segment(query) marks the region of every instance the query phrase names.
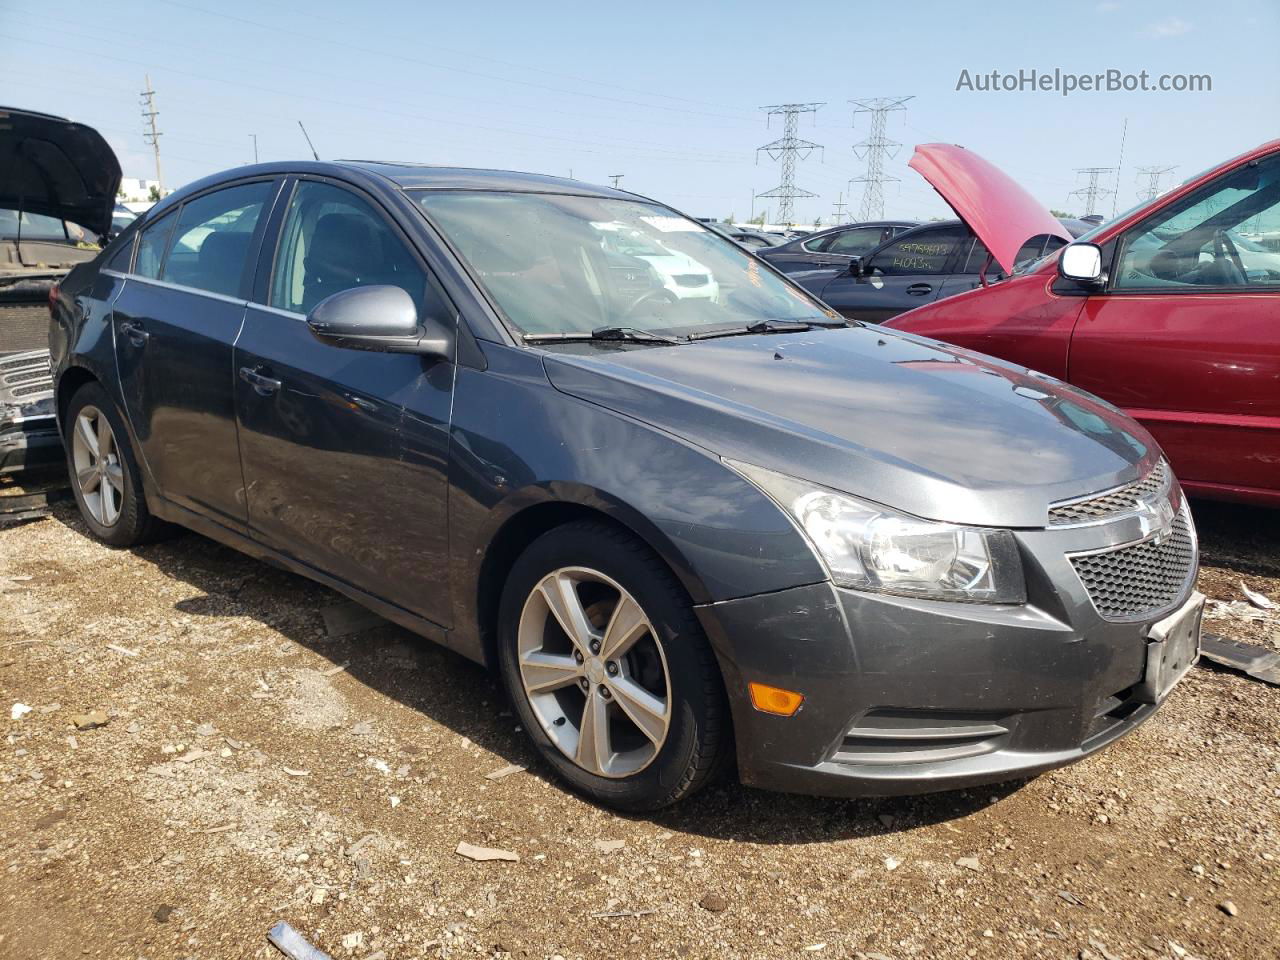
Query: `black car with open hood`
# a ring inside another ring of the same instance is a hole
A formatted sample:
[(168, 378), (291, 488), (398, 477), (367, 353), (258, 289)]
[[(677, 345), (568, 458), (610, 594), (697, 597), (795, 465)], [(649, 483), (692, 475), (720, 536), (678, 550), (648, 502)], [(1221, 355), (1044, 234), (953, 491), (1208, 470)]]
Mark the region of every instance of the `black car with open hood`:
[(76, 265), (93, 260), (112, 231), (111, 221), (121, 177), (120, 163), (103, 137), (94, 128), (49, 114), (0, 107), (0, 475), (62, 460), (53, 414), (52, 385), (48, 375), (48, 302), (53, 286)]

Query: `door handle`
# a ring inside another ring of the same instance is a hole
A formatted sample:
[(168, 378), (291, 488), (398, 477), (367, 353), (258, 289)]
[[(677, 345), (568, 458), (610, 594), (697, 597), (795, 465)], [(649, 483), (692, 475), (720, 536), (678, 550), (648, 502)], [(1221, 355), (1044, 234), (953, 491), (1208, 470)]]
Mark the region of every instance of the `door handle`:
[(241, 367), (239, 371), (240, 378), (252, 386), (257, 394), (261, 396), (268, 396), (277, 392), (282, 387), (282, 382), (278, 379), (270, 377), (268, 368), (261, 366), (255, 368)]
[(906, 289), (906, 293), (915, 296), (923, 296), (929, 294), (932, 290), (932, 286), (927, 283), (915, 283), (910, 285)]
[(144, 346), (149, 338), (149, 334), (139, 322), (126, 320), (121, 322), (120, 329), (126, 336), (132, 345), (140, 348)]

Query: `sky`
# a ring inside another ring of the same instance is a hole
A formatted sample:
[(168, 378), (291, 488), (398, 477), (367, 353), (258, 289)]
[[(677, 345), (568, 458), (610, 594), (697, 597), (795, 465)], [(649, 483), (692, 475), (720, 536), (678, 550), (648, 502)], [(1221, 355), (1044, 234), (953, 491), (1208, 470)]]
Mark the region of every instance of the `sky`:
[[(165, 188), (254, 160), (254, 140), (261, 161), (310, 157), (297, 122), (303, 121), (322, 159), (380, 159), (526, 170), (603, 183), (622, 173), (621, 186), (670, 204), (693, 216), (746, 219), (777, 204), (753, 197), (778, 185), (780, 166), (756, 148), (783, 135), (778, 116), (768, 126), (763, 106), (797, 102), (825, 104), (801, 118), (799, 137), (824, 145), (797, 164), (796, 185), (818, 195), (796, 201), (796, 222), (829, 221), (841, 196), (857, 213), (864, 165), (852, 147), (870, 133), (867, 115), (854, 116), (851, 98), (910, 97), (905, 111), (890, 114), (886, 134), (902, 145), (886, 164), (885, 215), (918, 220), (951, 214), (929, 186), (905, 165), (916, 143), (958, 142), (1000, 166), (1048, 206), (1081, 214), (1079, 167), (1122, 167), (1105, 179), (1104, 213), (1136, 203), (1138, 166), (1174, 167), (1163, 188), (1280, 134), (1279, 0), (1061, 2), (1057, 4), (905, 2), (887, 6), (811, 1), (802, 5), (773, 2), (604, 4), (486, 0), (474, 3), (196, 0), (0, 0), (0, 103), (67, 116), (98, 128), (117, 152), (126, 177), (155, 178), (154, 158), (144, 138), (139, 94), (149, 73), (157, 110)], [(1194, 92), (986, 92), (957, 88), (962, 77), (1031, 71), (1209, 74), (1213, 89)]]

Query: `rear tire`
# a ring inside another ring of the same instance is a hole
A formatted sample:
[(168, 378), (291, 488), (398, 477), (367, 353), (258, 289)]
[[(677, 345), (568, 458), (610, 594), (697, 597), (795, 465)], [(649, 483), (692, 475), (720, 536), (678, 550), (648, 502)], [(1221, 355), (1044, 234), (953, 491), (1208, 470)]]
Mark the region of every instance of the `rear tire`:
[(71, 485), (82, 519), (95, 537), (112, 546), (130, 547), (150, 541), (165, 533), (169, 526), (151, 515), (145, 502), (141, 472), (134, 456), (125, 423), (116, 406), (100, 383), (90, 382), (80, 387), (71, 398), (63, 425), (64, 443)]
[(720, 670), (686, 594), (662, 560), (642, 542), (607, 522), (579, 521), (554, 529), (533, 542), (512, 567), (501, 600), (498, 625), (499, 662), (504, 684), (525, 729), (546, 761), (576, 789), (602, 804), (628, 811), (651, 811), (670, 805), (701, 788), (726, 766), (731, 753), (731, 723)]

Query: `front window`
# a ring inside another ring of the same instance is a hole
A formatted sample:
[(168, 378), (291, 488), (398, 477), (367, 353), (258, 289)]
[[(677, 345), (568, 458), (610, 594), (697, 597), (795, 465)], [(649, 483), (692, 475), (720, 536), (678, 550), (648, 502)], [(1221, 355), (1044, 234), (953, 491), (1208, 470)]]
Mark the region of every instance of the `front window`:
[(478, 191), (420, 191), (412, 194), (467, 264), (511, 325), (522, 334), (586, 334), (605, 327), (624, 327), (649, 333), (678, 336), (766, 321), (830, 323), (832, 316), (801, 290), (785, 282), (725, 237), (660, 205), (639, 201), (567, 195)]
[(1193, 290), (1205, 287), (1245, 289), (1259, 285), (1272, 286), (1280, 282), (1280, 256), (1266, 247), (1263, 239), (1280, 231), (1280, 156), (1238, 167), (1201, 190), (1151, 217), (1125, 234), (1114, 282), (1115, 289)]

